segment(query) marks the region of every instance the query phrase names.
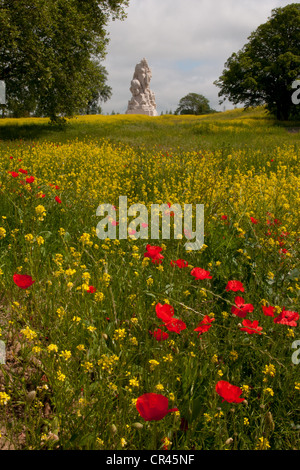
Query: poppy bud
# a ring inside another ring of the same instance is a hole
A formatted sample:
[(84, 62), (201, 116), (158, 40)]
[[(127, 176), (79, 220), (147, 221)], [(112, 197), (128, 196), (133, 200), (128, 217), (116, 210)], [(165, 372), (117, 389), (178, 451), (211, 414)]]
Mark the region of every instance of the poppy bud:
[(272, 415), (270, 411), (268, 411), (265, 417), (265, 421), (268, 428), (272, 431), (274, 431), (275, 427), (275, 426)]
[(225, 443), (225, 445), (229, 445), (233, 443), (233, 438), (228, 438)]
[(138, 422), (134, 422), (132, 426), (136, 429), (140, 430), (143, 429), (143, 424), (142, 424)]
[(27, 395), (26, 398), (26, 402), (27, 404), (31, 404), (35, 398), (36, 396), (36, 391), (32, 390), (34, 391), (30, 391)]
[(105, 333), (103, 333), (102, 336), (102, 338), (106, 341), (108, 338), (107, 334)]
[(117, 428), (114, 424), (112, 425), (111, 426), (111, 431), (114, 435), (117, 431)]

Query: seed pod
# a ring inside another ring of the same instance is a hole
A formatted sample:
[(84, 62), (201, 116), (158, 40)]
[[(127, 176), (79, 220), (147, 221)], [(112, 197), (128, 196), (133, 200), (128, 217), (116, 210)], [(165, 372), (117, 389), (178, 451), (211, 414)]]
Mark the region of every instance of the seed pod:
[(111, 431), (114, 435), (117, 431), (117, 428), (113, 423), (111, 426)]

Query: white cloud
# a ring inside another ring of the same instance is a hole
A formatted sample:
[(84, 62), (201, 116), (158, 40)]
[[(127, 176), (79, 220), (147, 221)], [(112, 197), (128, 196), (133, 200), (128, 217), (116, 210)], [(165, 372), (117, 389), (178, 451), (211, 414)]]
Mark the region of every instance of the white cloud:
[(104, 113), (116, 112), (125, 113), (128, 101), (132, 97), (129, 89), (135, 66), (145, 56), (152, 71), (151, 90), (156, 94), (157, 111), (175, 110), (180, 99), (189, 92), (201, 93), (210, 100), (210, 105), (216, 109), (222, 109), (219, 105), (218, 88), (212, 83), (221, 75), (226, 61), (230, 55), (243, 47), (251, 33), (270, 16), (273, 8), (285, 7), (290, 1), (263, 0), (238, 0), (130, 0), (127, 17), (123, 22), (118, 20), (110, 23), (107, 29), (110, 35), (110, 41), (107, 51), (107, 56), (103, 64), (108, 72), (108, 84), (112, 87), (113, 97), (101, 106)]

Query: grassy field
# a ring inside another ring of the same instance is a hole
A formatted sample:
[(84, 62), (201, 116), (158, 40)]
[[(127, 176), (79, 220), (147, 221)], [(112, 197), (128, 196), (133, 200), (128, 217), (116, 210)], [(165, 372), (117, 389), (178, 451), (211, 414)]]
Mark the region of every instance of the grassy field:
[[(207, 116), (77, 116), (62, 129), (49, 125), (46, 119), (0, 119), (0, 338), (6, 361), (0, 367), (0, 448), (4, 449), (207, 450), (299, 450), (300, 425), (299, 326), (300, 269), (299, 260), (300, 192), (300, 123), (277, 123), (261, 109), (244, 111), (238, 109)], [(128, 206), (142, 202), (150, 212), (152, 204), (204, 204), (204, 245), (200, 250), (186, 251), (186, 232), (181, 239), (140, 239), (137, 233), (130, 232), (127, 239), (119, 239), (119, 196), (127, 196)], [(95, 212), (102, 202), (115, 205), (117, 219), (107, 222), (116, 229), (117, 238), (100, 240), (95, 229), (101, 219)]]
[(11, 140), (51, 141), (57, 143), (63, 143), (77, 139), (80, 141), (87, 140), (109, 139), (112, 143), (124, 143), (137, 148), (146, 146), (151, 148), (156, 147), (161, 148), (187, 150), (208, 150), (237, 148), (272, 149), (278, 145), (299, 143), (299, 122), (278, 122), (271, 117), (261, 108), (245, 110), (237, 109), (221, 113), (201, 116), (186, 116), (164, 115), (154, 119), (150, 117), (138, 115), (90, 116), (79, 116), (70, 120), (64, 130), (58, 131), (56, 127), (51, 125), (47, 119), (39, 118), (17, 119), (0, 119), (0, 140), (5, 144)]

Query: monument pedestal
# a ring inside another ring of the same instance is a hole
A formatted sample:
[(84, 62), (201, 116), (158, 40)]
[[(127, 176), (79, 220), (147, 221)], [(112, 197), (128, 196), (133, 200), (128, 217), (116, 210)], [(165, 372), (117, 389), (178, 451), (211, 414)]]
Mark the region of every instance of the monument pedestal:
[(133, 109), (129, 109), (129, 106), (125, 114), (139, 114), (151, 116), (158, 116), (156, 109), (144, 109), (140, 107), (138, 107)]

